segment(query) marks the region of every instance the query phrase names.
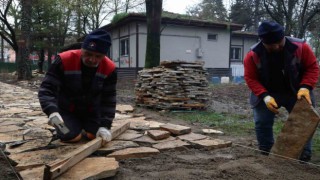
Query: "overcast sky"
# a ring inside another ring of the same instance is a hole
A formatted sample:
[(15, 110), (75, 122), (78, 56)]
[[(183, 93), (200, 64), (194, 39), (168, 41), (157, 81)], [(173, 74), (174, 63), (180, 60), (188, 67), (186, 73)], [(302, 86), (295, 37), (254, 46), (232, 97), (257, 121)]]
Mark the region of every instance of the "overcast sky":
[[(192, 6), (196, 4), (197, 4), (203, 0), (163, 0), (163, 9), (166, 11), (182, 14), (184, 14), (186, 13), (186, 9), (188, 6)], [(223, 1), (225, 5), (226, 9), (229, 9), (226, 7), (228, 4), (229, 0), (223, 0)]]

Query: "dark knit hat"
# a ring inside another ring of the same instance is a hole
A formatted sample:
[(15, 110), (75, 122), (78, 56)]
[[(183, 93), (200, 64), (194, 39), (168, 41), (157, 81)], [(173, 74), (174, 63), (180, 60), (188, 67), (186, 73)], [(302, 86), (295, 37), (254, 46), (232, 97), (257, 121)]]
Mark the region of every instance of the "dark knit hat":
[(268, 44), (273, 44), (281, 41), (284, 37), (284, 28), (279, 24), (275, 22), (267, 21), (265, 21), (261, 23), (258, 29), (258, 35), (263, 43)]
[(95, 52), (104, 54), (106, 55), (111, 45), (111, 38), (110, 34), (106, 31), (105, 30), (97, 29), (88, 34), (85, 38), (82, 44), (82, 48), (87, 50)]

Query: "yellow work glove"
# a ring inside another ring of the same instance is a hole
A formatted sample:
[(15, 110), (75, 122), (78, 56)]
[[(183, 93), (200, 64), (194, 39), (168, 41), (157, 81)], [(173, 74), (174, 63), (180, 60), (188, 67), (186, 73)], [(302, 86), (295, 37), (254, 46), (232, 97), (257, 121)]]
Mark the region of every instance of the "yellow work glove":
[(312, 103), (311, 102), (310, 93), (308, 89), (306, 88), (300, 88), (297, 94), (297, 99), (299, 99), (300, 101), (301, 97), (304, 97), (311, 106)]
[(278, 106), (274, 98), (268, 95), (269, 96), (264, 97), (264, 99), (263, 99), (268, 109), (276, 114), (277, 114), (279, 113), (278, 108)]

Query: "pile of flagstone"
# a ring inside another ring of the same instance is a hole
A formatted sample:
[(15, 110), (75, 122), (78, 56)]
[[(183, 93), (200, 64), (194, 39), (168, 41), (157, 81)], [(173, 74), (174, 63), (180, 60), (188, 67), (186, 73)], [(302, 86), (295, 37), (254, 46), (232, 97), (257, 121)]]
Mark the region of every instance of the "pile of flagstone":
[[(210, 133), (222, 133), (209, 129), (205, 129), (202, 134), (193, 133), (189, 127), (168, 123), (162, 123), (152, 119), (148, 119), (142, 114), (136, 114), (132, 106), (119, 104), (116, 109), (117, 111), (112, 129), (119, 126), (124, 123), (130, 122), (130, 128), (122, 134), (97, 151), (98, 156), (86, 158), (58, 177), (62, 179), (99, 179), (114, 176), (119, 168), (119, 164), (117, 160), (131, 158), (139, 158), (158, 154), (165, 150), (197, 147), (211, 149), (222, 148), (231, 146), (231, 142), (210, 137), (205, 134)], [(6, 84), (0, 82), (0, 143), (6, 144), (5, 151), (11, 154), (7, 156), (18, 164), (15, 167), (23, 179), (43, 179), (44, 169), (45, 165), (64, 158), (73, 152), (75, 149), (89, 142), (85, 139), (78, 143), (63, 143), (57, 140), (51, 142), (53, 129), (52, 127), (47, 125), (47, 117), (42, 111), (35, 92), (12, 85)], [(99, 160), (99, 164), (95, 163)]]
[(209, 84), (206, 78), (207, 74), (206, 70), (203, 67), (203, 62), (166, 61), (162, 61), (159, 67), (157, 67), (150, 69), (146, 69), (139, 71), (139, 73), (135, 89), (136, 97), (136, 104), (140, 106), (166, 110), (190, 110), (205, 109), (207, 105), (209, 95), (208, 86)]

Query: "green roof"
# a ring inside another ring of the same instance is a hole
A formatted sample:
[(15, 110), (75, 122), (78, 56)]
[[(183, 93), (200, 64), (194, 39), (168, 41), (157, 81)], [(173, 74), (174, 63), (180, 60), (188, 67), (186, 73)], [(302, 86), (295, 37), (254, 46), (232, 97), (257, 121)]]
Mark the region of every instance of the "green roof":
[[(244, 25), (227, 22), (224, 22), (206, 19), (202, 19), (188, 15), (184, 14), (180, 14), (164, 11), (162, 13), (162, 18), (161, 20), (162, 24), (174, 24), (188, 26), (210, 27), (223, 28), (231, 28), (231, 30), (241, 30), (243, 26)], [(138, 21), (142, 22), (146, 22), (146, 15), (145, 11), (140, 13), (125, 13), (116, 15), (113, 19), (111, 23), (101, 28), (111, 29), (125, 24), (131, 22)]]

